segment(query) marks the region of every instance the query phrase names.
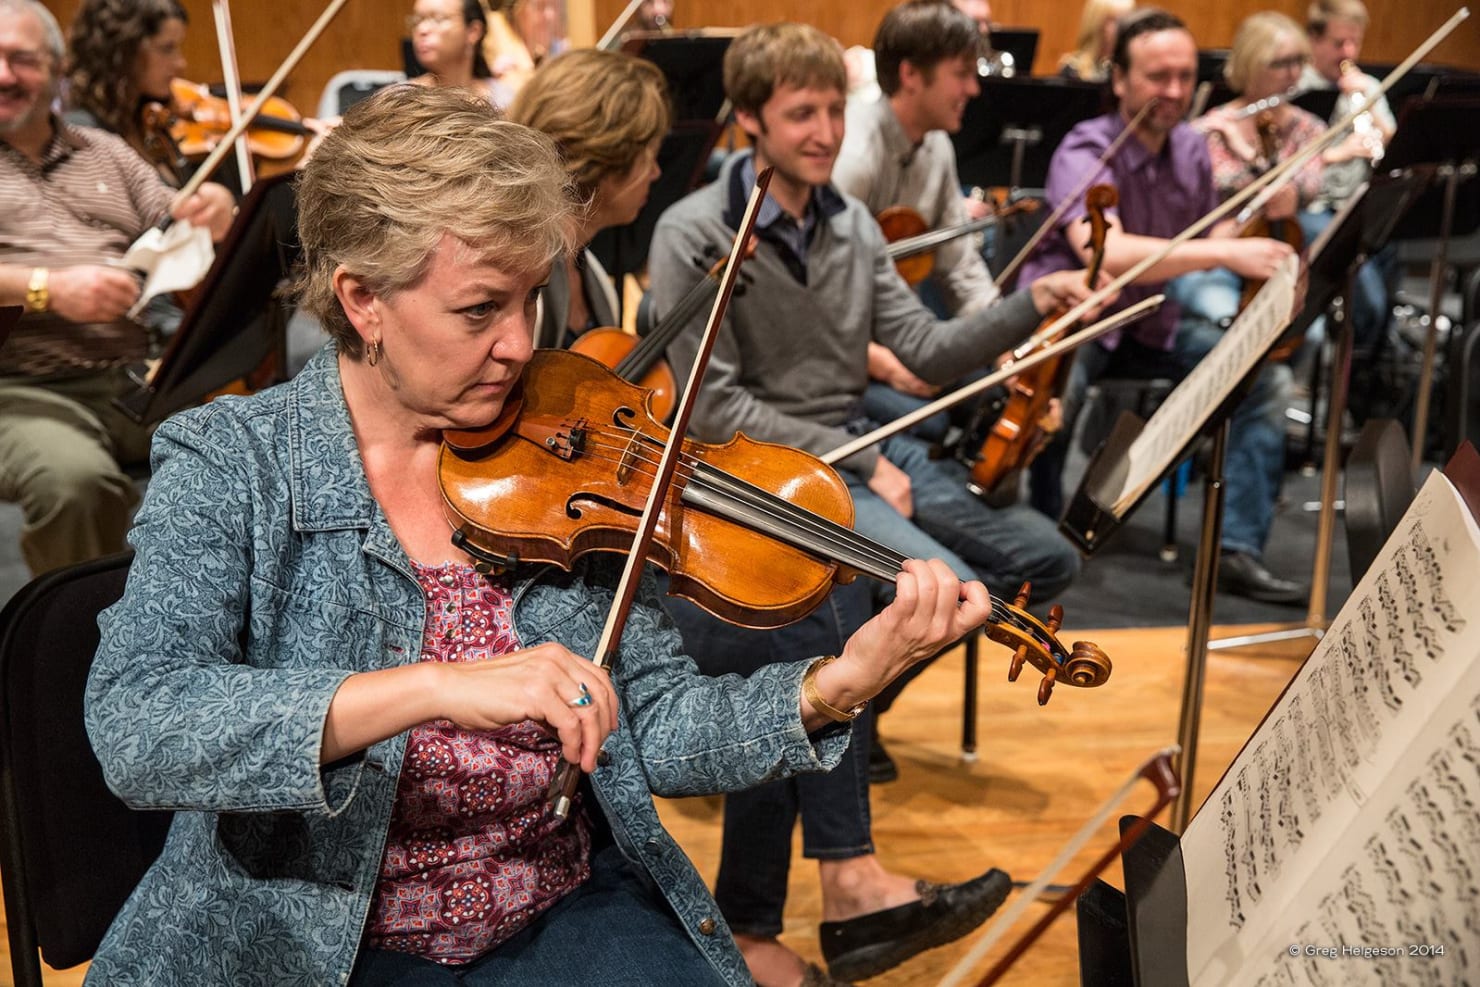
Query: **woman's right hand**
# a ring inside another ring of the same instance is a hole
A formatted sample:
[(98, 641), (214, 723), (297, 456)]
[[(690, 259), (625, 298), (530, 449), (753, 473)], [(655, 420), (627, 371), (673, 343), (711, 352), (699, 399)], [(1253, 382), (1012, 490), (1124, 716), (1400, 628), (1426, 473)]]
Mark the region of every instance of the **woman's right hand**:
[[(559, 737), (565, 759), (589, 773), (595, 770), (597, 755), (606, 737), (618, 726), (618, 701), (607, 671), (558, 644), (548, 643), (486, 661), (438, 666), (445, 671), (442, 686), (444, 718), (466, 730), (489, 730), (528, 720), (543, 724)], [(584, 706), (576, 701), (590, 699)]]

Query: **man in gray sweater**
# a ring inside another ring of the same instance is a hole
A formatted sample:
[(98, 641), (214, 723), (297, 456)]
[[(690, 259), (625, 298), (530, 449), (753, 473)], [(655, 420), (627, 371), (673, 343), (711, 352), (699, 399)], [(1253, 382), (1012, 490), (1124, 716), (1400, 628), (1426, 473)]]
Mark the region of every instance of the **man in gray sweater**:
[[(655, 311), (669, 312), (736, 232), (757, 168), (776, 168), (758, 223), (759, 246), (744, 271), (706, 373), (692, 422), (694, 437), (719, 443), (737, 431), (823, 455), (870, 426), (860, 407), (868, 376), (868, 343), (880, 342), (926, 382), (942, 383), (989, 363), (1034, 331), (1044, 313), (1086, 296), (1083, 272), (1052, 275), (994, 306), (949, 321), (936, 320), (894, 270), (882, 234), (865, 206), (837, 192), (829, 182), (843, 133), (845, 81), (840, 47), (829, 37), (803, 24), (754, 27), (733, 41), (724, 60), (725, 86), (755, 150), (732, 157), (716, 182), (678, 202), (660, 219), (648, 258)], [(804, 854), (820, 859), (823, 890), (822, 948), (834, 976), (863, 979), (968, 931), (995, 909), (1005, 876), (995, 871), (967, 883), (921, 890), (912, 879), (884, 871), (867, 836), (867, 788), (835, 777), (858, 764), (849, 759), (826, 777), (862, 814), (862, 838), (825, 845), (806, 829), (809, 793), (765, 803), (746, 818), (730, 797), (717, 898), (757, 979), (762, 985), (798, 983), (802, 960), (778, 943), (791, 824), (799, 807), (804, 819)], [(898, 435), (839, 464), (854, 497), (856, 529), (910, 557), (942, 558), (965, 578), (981, 578), (994, 593), (1012, 595), (1027, 580), (1040, 600), (1063, 590), (1078, 570), (1078, 557), (1047, 518), (1025, 506), (994, 510), (969, 493), (963, 466), (929, 459), (923, 442)], [(685, 375), (696, 353), (703, 319), (696, 319), (668, 352), (678, 372)], [(704, 635), (708, 651), (725, 632), (675, 604), (684, 635)], [(749, 875), (775, 872), (775, 858), (783, 859), (779, 883), (759, 889)], [(733, 665), (705, 671), (744, 671), (748, 647), (735, 646)], [(823, 606), (824, 620), (848, 609)]]

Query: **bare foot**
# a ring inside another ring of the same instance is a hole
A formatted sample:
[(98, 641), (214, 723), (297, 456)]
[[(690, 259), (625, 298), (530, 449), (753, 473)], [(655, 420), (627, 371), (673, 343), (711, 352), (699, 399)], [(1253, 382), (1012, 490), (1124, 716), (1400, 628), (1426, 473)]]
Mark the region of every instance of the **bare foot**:
[(818, 862), (823, 902), (823, 921), (839, 921), (913, 902), (919, 899), (915, 878), (896, 874), (886, 870), (874, 854), (852, 858)]
[(752, 977), (759, 987), (799, 987), (805, 974), (806, 965), (804, 960), (773, 937), (767, 938), (736, 934), (734, 938)]

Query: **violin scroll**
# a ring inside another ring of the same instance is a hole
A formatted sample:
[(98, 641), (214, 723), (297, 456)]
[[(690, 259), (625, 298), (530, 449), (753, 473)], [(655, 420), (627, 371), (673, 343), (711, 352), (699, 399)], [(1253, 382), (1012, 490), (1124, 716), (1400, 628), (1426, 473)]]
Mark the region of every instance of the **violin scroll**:
[(1012, 604), (997, 604), (999, 620), (986, 626), (983, 631), (989, 640), (1015, 649), (1007, 673), (1009, 683), (1017, 680), (1025, 664), (1030, 663), (1044, 674), (1037, 693), (1039, 706), (1046, 704), (1057, 682), (1064, 681), (1073, 686), (1087, 688), (1096, 687), (1108, 680), (1112, 669), (1111, 661), (1102, 649), (1090, 642), (1075, 642), (1071, 651), (1066, 652), (1055, 635), (1062, 624), (1063, 610), (1059, 605), (1052, 606), (1046, 621), (1040, 622), (1025, 610), (1031, 588), (1030, 583), (1024, 583)]

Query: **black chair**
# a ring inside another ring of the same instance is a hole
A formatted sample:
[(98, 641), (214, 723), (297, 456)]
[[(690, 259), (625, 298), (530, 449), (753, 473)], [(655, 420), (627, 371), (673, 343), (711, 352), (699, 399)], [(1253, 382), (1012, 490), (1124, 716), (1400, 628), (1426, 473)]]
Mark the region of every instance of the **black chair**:
[(1417, 492), (1411, 464), (1411, 451), (1403, 426), (1394, 419), (1372, 419), (1365, 424), (1347, 460), (1344, 485), (1345, 519), (1352, 583), (1356, 584), (1374, 560), (1406, 511)]
[(0, 828), (0, 866), (14, 982), (20, 987), (42, 987), (39, 954), (53, 968), (68, 968), (90, 959), (115, 915), (162, 847), (172, 813), (131, 811), (108, 790), (84, 730), (82, 712), (84, 686), (99, 639), (96, 616), (121, 596), (132, 556), (130, 552), (48, 573), (27, 584), (0, 612)]

